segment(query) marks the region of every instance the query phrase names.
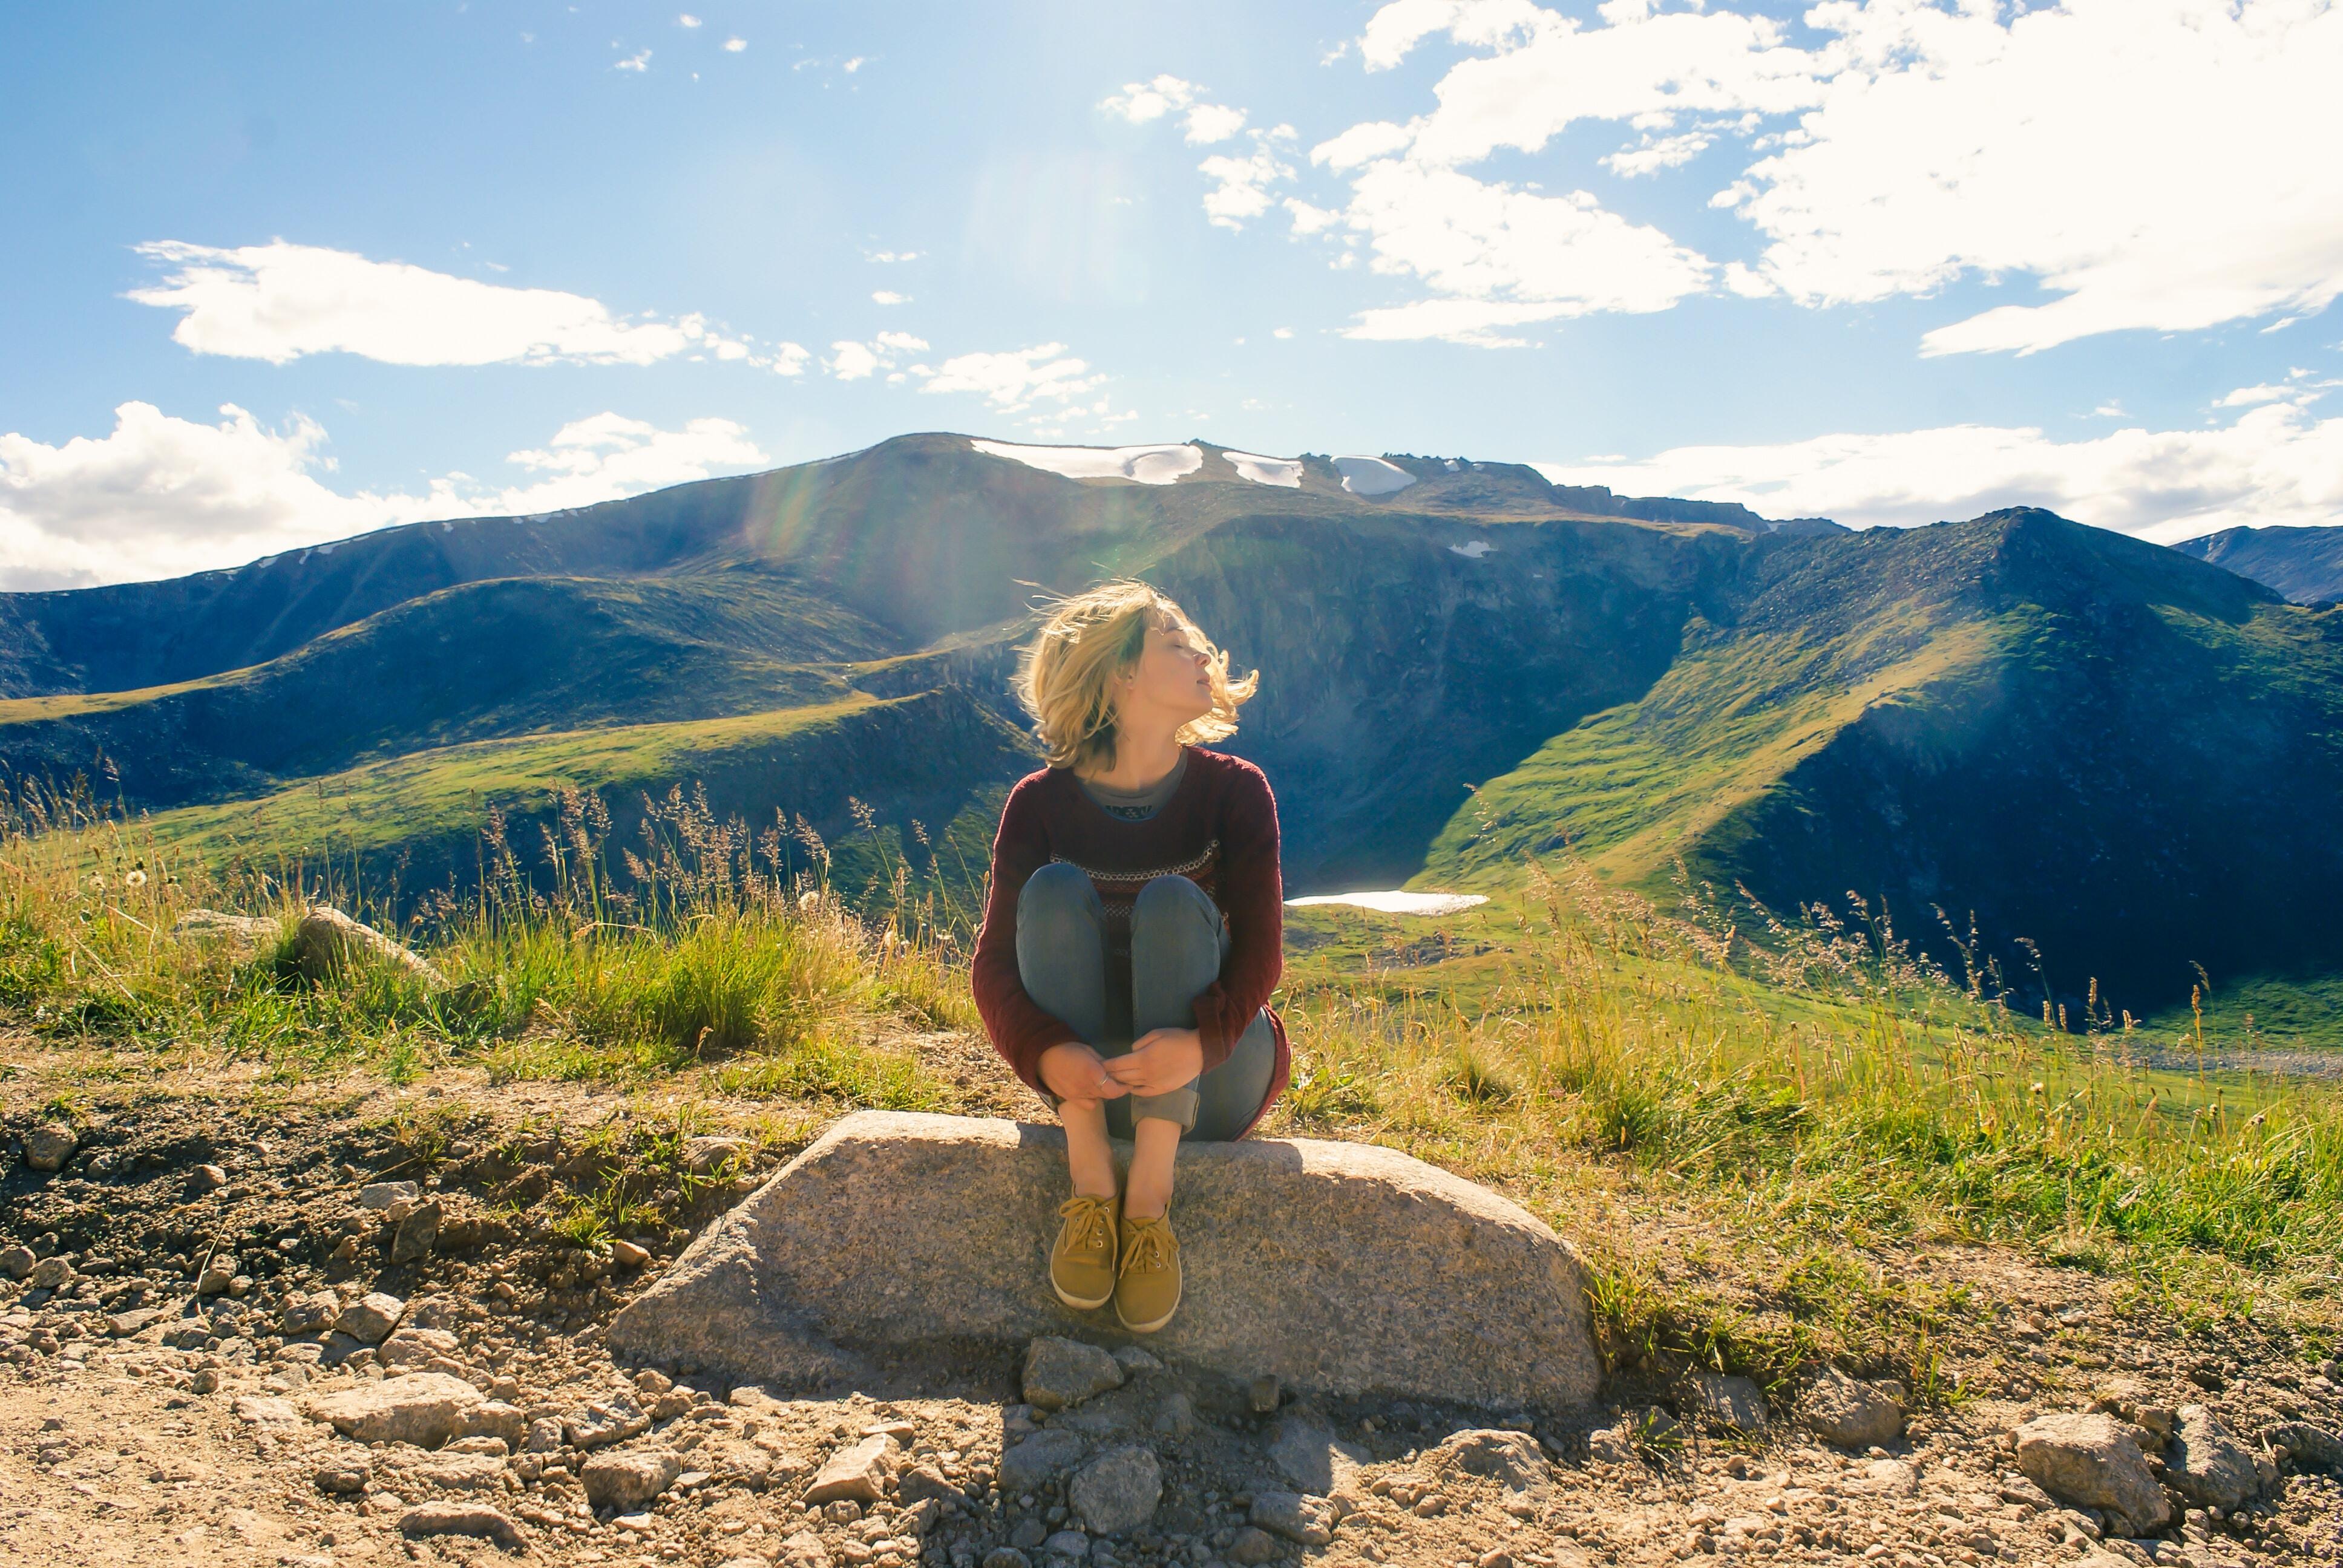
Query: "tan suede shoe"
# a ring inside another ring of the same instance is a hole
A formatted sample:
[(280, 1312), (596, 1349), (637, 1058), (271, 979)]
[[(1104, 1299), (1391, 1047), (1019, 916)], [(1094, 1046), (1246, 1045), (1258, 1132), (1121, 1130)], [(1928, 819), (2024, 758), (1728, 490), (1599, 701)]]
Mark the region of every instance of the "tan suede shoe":
[(1124, 1328), (1134, 1332), (1151, 1332), (1162, 1327), (1175, 1312), (1181, 1297), (1182, 1275), (1178, 1243), (1167, 1216), (1153, 1218), (1122, 1218), (1121, 1231), (1121, 1258), (1114, 1292), (1116, 1314)]
[(1116, 1291), (1117, 1240), (1121, 1198), (1073, 1196), (1059, 1206), (1062, 1222), (1051, 1255), (1050, 1275), (1053, 1290), (1062, 1302), (1080, 1311), (1102, 1307)]

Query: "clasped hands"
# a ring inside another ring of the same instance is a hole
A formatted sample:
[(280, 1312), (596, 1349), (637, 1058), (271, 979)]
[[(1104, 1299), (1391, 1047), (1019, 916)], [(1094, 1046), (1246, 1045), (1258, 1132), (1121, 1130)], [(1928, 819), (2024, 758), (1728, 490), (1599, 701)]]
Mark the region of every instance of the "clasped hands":
[(1062, 1101), (1102, 1101), (1128, 1094), (1149, 1096), (1170, 1092), (1196, 1081), (1202, 1070), (1202, 1041), (1195, 1029), (1165, 1028), (1153, 1030), (1140, 1037), (1126, 1054), (1103, 1059), (1088, 1044), (1069, 1041), (1048, 1049), (1040, 1060), (1040, 1075), (1048, 1088)]

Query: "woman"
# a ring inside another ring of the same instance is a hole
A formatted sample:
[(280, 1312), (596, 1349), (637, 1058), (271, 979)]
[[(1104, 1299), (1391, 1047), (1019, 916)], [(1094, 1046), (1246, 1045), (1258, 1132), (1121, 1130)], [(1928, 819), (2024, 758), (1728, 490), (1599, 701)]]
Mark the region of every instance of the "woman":
[[(1023, 778), (1009, 794), (994, 845), (985, 916), (971, 966), (975, 1000), (994, 1045), (1021, 1078), (1052, 1104), (1066, 1131), (1071, 1186), (1051, 1255), (1051, 1283), (1062, 1302), (1081, 1310), (1112, 1303), (1127, 1330), (1152, 1332), (1172, 1318), (1182, 1290), (1178, 1245), (1167, 1214), (1182, 1138), (1230, 1141), (1247, 1133), (1286, 1085), (1291, 1058), (1281, 1019), (1266, 1003), (1282, 973), (1282, 885), (1275, 803), (1265, 777), (1252, 763), (1195, 745), (1233, 733), (1236, 707), (1255, 694), (1259, 671), (1232, 686), (1225, 659), (1173, 602), (1144, 583), (1119, 579), (1060, 602), (1021, 658), (1016, 689), (1044, 745), (1048, 766)], [(1111, 1136), (1132, 1140), (1128, 1179), (1119, 1194)]]

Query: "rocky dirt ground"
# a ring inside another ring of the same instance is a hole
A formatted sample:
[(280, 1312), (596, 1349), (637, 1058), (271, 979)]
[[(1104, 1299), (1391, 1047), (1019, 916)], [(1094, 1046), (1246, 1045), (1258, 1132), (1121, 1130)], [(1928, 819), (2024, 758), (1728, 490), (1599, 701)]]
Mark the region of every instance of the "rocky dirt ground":
[[(1821, 1369), (1770, 1402), (1751, 1384), (1648, 1365), (1613, 1376), (1597, 1408), (1566, 1420), (1411, 1403), (1317, 1404), (1154, 1359), (1070, 1314), (1065, 1339), (990, 1359), (942, 1358), (900, 1386), (821, 1401), (725, 1384), (700, 1368), (613, 1365), (599, 1329), (711, 1220), (818, 1133), (824, 1116), (716, 1098), (689, 1105), (570, 1085), (489, 1084), (472, 1071), (284, 1086), (225, 1069), (176, 1071), (0, 1037), (0, 1563), (785, 1563), (789, 1568), (1166, 1568), (1290, 1563), (1521, 1568), (1711, 1557), (1922, 1564), (2147, 1563), (2195, 1568), (2343, 1556), (2338, 1365), (2284, 1333), (2162, 1325), (2098, 1277), (1966, 1247), (1888, 1261), (1936, 1291), (1963, 1286), (1978, 1305), (1945, 1347), (1946, 1400)], [(1636, 1245), (1693, 1259), (1681, 1214), (1625, 1217)], [(930, 1054), (983, 1077), (964, 1042), (935, 1040)]]

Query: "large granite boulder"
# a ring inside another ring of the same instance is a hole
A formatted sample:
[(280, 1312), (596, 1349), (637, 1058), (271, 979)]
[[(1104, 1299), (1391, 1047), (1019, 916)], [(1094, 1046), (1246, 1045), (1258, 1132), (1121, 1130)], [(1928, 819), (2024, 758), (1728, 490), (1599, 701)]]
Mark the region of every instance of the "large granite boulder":
[[(1156, 1353), (1242, 1379), (1272, 1374), (1304, 1395), (1417, 1397), (1559, 1411), (1586, 1404), (1599, 1380), (1579, 1257), (1572, 1246), (1514, 1202), (1393, 1150), (1336, 1141), (1259, 1140), (1183, 1148), (1172, 1215), (1181, 1238), (1185, 1290), (1177, 1317), (1146, 1342)], [(661, 1280), (611, 1322), (607, 1342), (620, 1356), (693, 1363), (772, 1388), (884, 1382), (879, 1370), (921, 1350), (980, 1344), (1021, 1348), (1038, 1336), (1077, 1332), (1088, 1339), (1124, 1340), (1111, 1313), (1074, 1314), (1057, 1302), (1046, 1280), (1047, 1255), (1068, 1181), (1061, 1131), (996, 1120), (872, 1111), (850, 1114), (699, 1238)]]

